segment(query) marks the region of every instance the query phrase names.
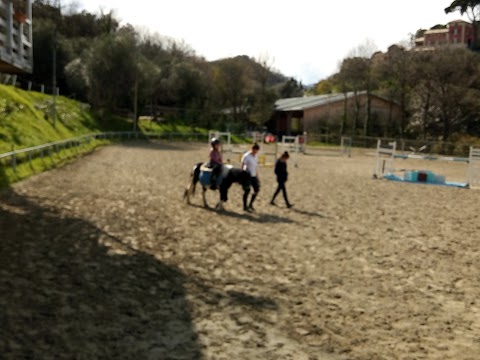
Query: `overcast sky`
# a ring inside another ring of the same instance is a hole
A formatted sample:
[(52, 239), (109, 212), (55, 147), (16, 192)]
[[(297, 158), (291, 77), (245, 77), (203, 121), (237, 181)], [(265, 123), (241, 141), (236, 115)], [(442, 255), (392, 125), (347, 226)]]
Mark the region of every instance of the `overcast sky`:
[(349, 0), (339, 1), (313, 0), (278, 1), (258, 0), (229, 1), (225, 0), (135, 0), (78, 0), (80, 8), (96, 13), (102, 9), (107, 12), (113, 10), (122, 23), (129, 23), (137, 27), (147, 28), (151, 32), (181, 40), (192, 47), (197, 54), (211, 60), (239, 55), (246, 55), (256, 58), (268, 58), (275, 69), (306, 84), (314, 83), (336, 72), (340, 62), (353, 49), (369, 40), (373, 42), (379, 50), (385, 51), (390, 45), (404, 41), (419, 28), (427, 28), (462, 18), (459, 13), (445, 15), (444, 10), (453, 0), (406, 0), (401, 1), (375, 0)]

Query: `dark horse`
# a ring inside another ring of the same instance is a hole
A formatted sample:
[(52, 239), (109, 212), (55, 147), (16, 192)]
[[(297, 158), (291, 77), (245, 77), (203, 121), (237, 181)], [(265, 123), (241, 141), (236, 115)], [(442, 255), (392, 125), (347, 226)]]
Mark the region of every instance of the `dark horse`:
[[(230, 165), (224, 165), (221, 173), (219, 189), (220, 191), (220, 200), (216, 207), (219, 210), (223, 210), (223, 203), (228, 200), (228, 191), (233, 183), (238, 183), (243, 187), (244, 194), (248, 194), (250, 190), (250, 177), (248, 173), (240, 168), (236, 168)], [(209, 187), (209, 182), (205, 183), (201, 181), (201, 175), (202, 171), (212, 171), (203, 167), (204, 163), (197, 163), (193, 168), (191, 174), (191, 180), (184, 193), (184, 198), (189, 205), (190, 203), (190, 197), (194, 195), (197, 183), (200, 181), (203, 190), (202, 194), (204, 207), (208, 207), (205, 195), (205, 193)]]

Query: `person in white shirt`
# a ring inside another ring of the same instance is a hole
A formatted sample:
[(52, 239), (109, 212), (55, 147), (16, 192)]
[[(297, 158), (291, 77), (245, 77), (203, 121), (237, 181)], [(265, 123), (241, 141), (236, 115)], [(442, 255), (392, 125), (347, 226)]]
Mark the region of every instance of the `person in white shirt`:
[(250, 183), (249, 188), (252, 187), (254, 191), (250, 200), (250, 201), (247, 207), (247, 202), (250, 189), (244, 193), (243, 199), (244, 211), (252, 212), (255, 211), (253, 204), (259, 192), (260, 188), (260, 183), (258, 173), (258, 161), (257, 154), (260, 148), (258, 144), (254, 143), (252, 147), (251, 151), (246, 152), (241, 158), (242, 166), (243, 170), (248, 172), (250, 176)]

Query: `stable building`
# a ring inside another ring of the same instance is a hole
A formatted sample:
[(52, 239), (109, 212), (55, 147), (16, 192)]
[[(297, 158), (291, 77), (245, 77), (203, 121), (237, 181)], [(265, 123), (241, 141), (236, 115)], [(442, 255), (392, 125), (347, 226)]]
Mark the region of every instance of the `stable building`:
[(350, 134), (361, 133), (367, 116), (368, 108), (368, 98), (370, 102), (370, 120), (368, 126), (369, 134), (376, 135), (384, 135), (401, 119), (401, 110), (398, 104), (387, 99), (371, 94), (367, 96), (366, 91), (355, 93), (354, 92), (329, 94), (323, 95), (280, 99), (275, 102), (275, 112), (269, 125), (270, 129), (278, 135), (296, 135), (305, 132), (321, 134), (335, 133), (340, 134)]

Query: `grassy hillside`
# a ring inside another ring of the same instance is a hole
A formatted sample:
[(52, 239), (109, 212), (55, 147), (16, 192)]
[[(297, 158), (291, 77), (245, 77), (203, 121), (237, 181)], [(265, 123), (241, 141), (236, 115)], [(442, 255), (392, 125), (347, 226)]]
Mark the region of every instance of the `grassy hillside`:
[[(52, 117), (53, 103), (53, 96), (34, 92), (24, 91), (11, 86), (0, 85), (0, 154), (60, 140), (73, 138), (86, 134), (107, 131), (130, 131), (134, 128), (132, 122), (118, 117), (102, 117), (96, 116), (91, 112), (88, 104), (83, 104), (71, 99), (60, 96), (56, 99), (57, 116), (55, 122)], [(16, 157), (16, 168), (13, 172), (11, 157), (0, 160), (0, 188), (44, 170), (56, 167), (75, 157), (80, 153), (92, 151), (95, 147), (110, 142), (105, 140), (97, 140), (74, 148), (60, 148), (53, 152), (47, 151), (45, 156), (30, 158), (27, 153)], [(209, 130), (176, 124), (159, 124), (149, 121), (139, 121), (139, 131), (146, 133), (158, 133), (171, 134), (167, 139), (206, 141)], [(232, 135), (232, 142), (237, 143), (246, 142), (244, 138)]]
[[(11, 86), (0, 85), (0, 153), (5, 153), (14, 150), (22, 149), (55, 141), (72, 138), (85, 134), (108, 130), (131, 130), (131, 125), (123, 119), (111, 118), (100, 122), (96, 120), (88, 105), (60, 96), (56, 100), (57, 115), (55, 122), (52, 117), (53, 103), (53, 96), (34, 92), (24, 91)], [(60, 165), (81, 153), (89, 152), (106, 141), (96, 141), (76, 149), (64, 149), (45, 158), (29, 160), (26, 154), (17, 158), (18, 165), (14, 173), (11, 164), (11, 158), (3, 159), (0, 163), (0, 188), (31, 175)]]
[(78, 136), (84, 134), (98, 131), (102, 128), (93, 117), (89, 110), (89, 106), (64, 97), (57, 97), (57, 115), (55, 125), (52, 118), (53, 100), (52, 96), (47, 95), (36, 92), (28, 92), (9, 86), (0, 85), (0, 153), (8, 152), (13, 148), (17, 149), (24, 148), (49, 142)]

